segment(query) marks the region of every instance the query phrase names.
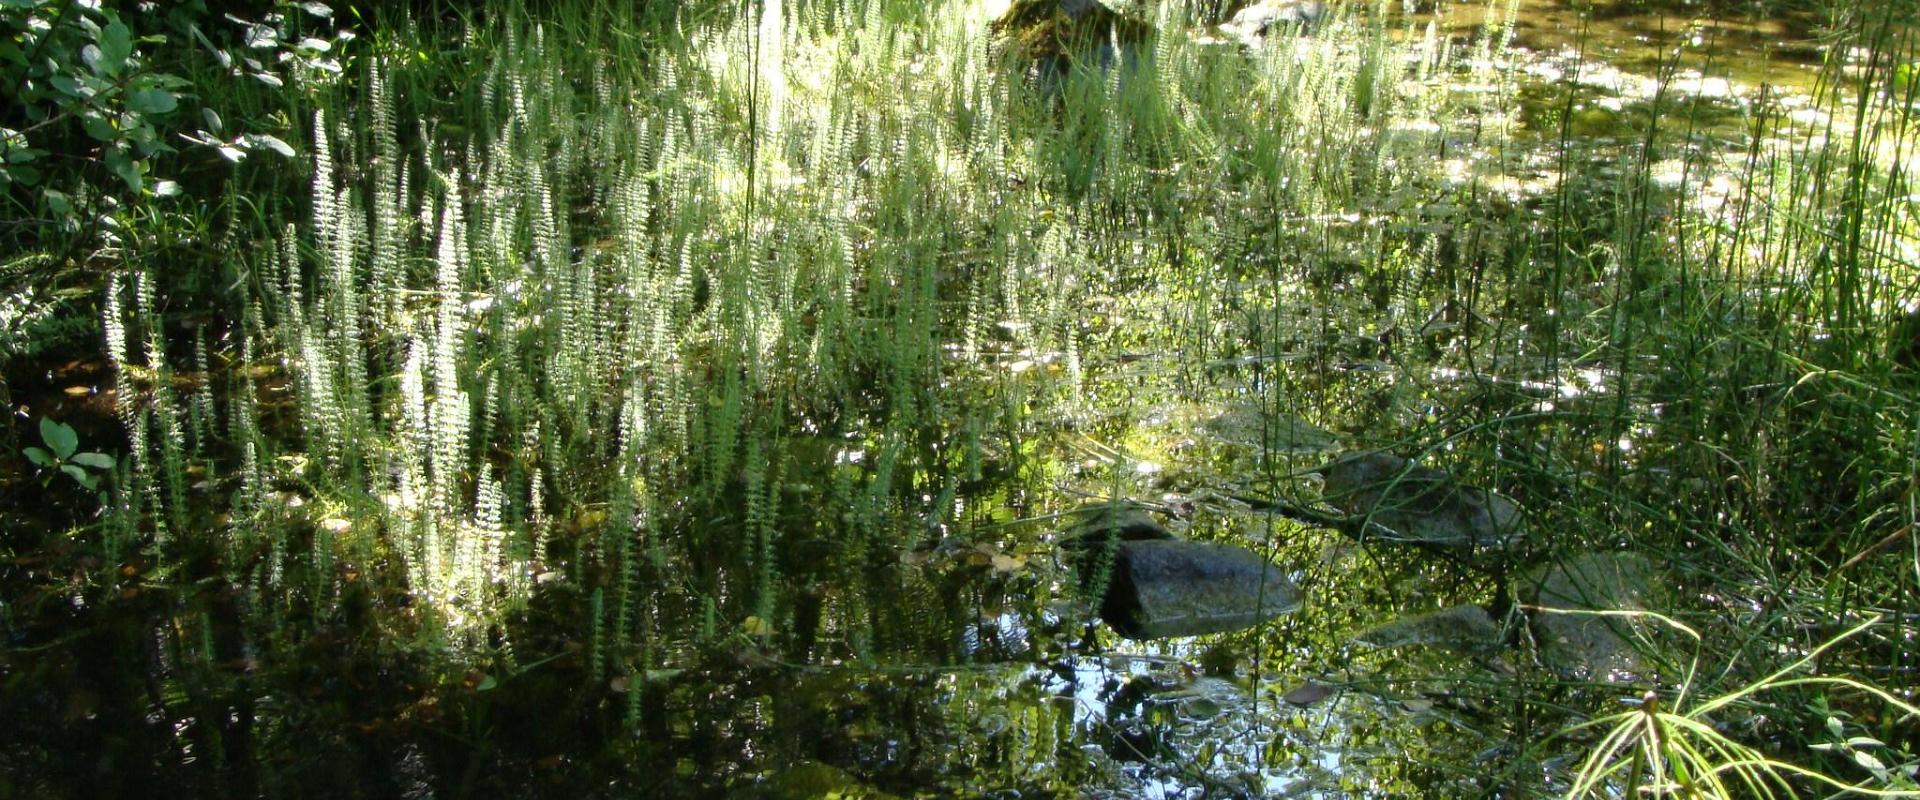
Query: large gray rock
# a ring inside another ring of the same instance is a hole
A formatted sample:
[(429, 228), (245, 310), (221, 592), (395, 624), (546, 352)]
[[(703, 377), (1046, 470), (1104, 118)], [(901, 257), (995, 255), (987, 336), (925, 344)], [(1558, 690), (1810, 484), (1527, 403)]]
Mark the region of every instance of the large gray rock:
[(1250, 627), (1296, 609), (1300, 603), (1300, 593), (1285, 573), (1256, 553), (1234, 544), (1161, 540), (1135, 540), (1096, 545), (1088, 550), (1112, 548), (1111, 566), (1100, 607), (1102, 619), (1123, 636), (1134, 639), (1152, 639), (1213, 633)]
[(1543, 662), (1555, 670), (1577, 678), (1619, 681), (1645, 674), (1645, 664), (1634, 641), (1644, 636), (1645, 619), (1631, 612), (1645, 611), (1659, 574), (1645, 557), (1632, 553), (1577, 553), (1533, 569), (1521, 577), (1520, 599), (1531, 608), (1531, 622)]
[(1446, 472), (1417, 465), (1406, 459), (1384, 452), (1365, 452), (1346, 455), (1317, 470), (1324, 478), (1322, 497), (1357, 522), (1365, 520), (1364, 536), (1446, 547), (1498, 547), (1515, 543), (1525, 535), (1521, 510), (1508, 499), (1479, 488), (1462, 484)]
[(1469, 653), (1482, 653), (1497, 647), (1502, 641), (1501, 630), (1485, 609), (1477, 605), (1461, 605), (1437, 611), (1405, 617), (1372, 628), (1354, 638), (1357, 643), (1383, 649), (1419, 645), (1438, 646)]

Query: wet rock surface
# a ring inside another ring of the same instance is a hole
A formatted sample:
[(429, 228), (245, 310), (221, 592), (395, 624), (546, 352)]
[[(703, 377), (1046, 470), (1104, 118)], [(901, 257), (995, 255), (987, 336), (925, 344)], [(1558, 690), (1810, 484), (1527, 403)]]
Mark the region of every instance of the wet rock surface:
[(1531, 607), (1531, 622), (1542, 660), (1551, 668), (1577, 678), (1621, 680), (1645, 673), (1646, 665), (1634, 641), (1642, 636), (1643, 622), (1630, 615), (1600, 613), (1644, 611), (1659, 575), (1649, 560), (1635, 553), (1594, 552), (1574, 554), (1529, 571), (1521, 581), (1521, 600)]
[(1064, 540), (1071, 545), (1082, 546), (1110, 538), (1126, 541), (1157, 540), (1169, 540), (1177, 538), (1151, 515), (1145, 505), (1129, 500), (1117, 500), (1082, 507), (1074, 513), (1076, 520), (1064, 533)]
[(1522, 511), (1512, 501), (1477, 487), (1462, 484), (1452, 475), (1385, 452), (1365, 452), (1346, 455), (1317, 470), (1324, 477), (1323, 498), (1357, 522), (1365, 522), (1362, 534), (1367, 537), (1445, 547), (1502, 547), (1516, 543), (1525, 535)]
[(1372, 628), (1355, 637), (1355, 642), (1381, 649), (1418, 645), (1432, 645), (1469, 653), (1488, 651), (1500, 645), (1503, 639), (1501, 629), (1484, 608), (1478, 605), (1460, 605), (1437, 611), (1405, 617)]
[(1083, 507), (1076, 513), (1077, 521), (1063, 532), (1063, 545), (1076, 566), (1082, 587), (1098, 594), (1100, 618), (1126, 638), (1149, 639), (1199, 635), (1250, 627), (1297, 608), (1300, 594), (1284, 571), (1247, 547), (1225, 543), (1180, 540), (1137, 502), (1120, 500)]
[(1101, 618), (1123, 636), (1137, 640), (1206, 634), (1250, 627), (1296, 609), (1301, 602), (1298, 590), (1282, 570), (1246, 548), (1222, 543), (1161, 540), (1115, 542), (1112, 568), (1100, 608)]

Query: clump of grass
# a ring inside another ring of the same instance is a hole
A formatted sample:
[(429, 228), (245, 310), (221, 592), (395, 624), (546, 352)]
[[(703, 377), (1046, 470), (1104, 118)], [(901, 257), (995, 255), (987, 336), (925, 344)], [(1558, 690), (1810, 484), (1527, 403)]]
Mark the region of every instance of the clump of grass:
[[(1811, 785), (1827, 791), (1878, 797), (1920, 797), (1911, 772), (1888, 770), (1869, 750), (1852, 748), (1884, 745), (1868, 737), (1851, 738), (1847, 750), (1865, 755), (1855, 760), (1879, 775), (1853, 784), (1808, 767), (1766, 755), (1754, 746), (1738, 741), (1713, 721), (1714, 715), (1763, 694), (1800, 686), (1868, 696), (1908, 721), (1920, 716), (1920, 709), (1884, 690), (1848, 678), (1824, 676), (1791, 677), (1846, 640), (1883, 622), (1874, 617), (1821, 644), (1790, 664), (1740, 688), (1706, 700), (1690, 699), (1691, 680), (1677, 688), (1670, 704), (1656, 691), (1645, 692), (1634, 709), (1586, 721), (1563, 730), (1561, 736), (1594, 727), (1606, 732), (1590, 749), (1566, 790), (1564, 797), (1614, 796), (1616, 791), (1627, 796), (1726, 798), (1800, 796), (1799, 787)], [(1681, 623), (1662, 617), (1667, 624), (1699, 641), (1699, 634)]]

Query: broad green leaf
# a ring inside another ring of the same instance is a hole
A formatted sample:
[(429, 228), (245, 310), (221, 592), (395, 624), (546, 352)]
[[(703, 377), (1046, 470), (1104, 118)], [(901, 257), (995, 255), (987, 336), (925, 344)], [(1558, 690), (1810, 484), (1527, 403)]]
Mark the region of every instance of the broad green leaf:
[(97, 481), (95, 477), (80, 467), (70, 464), (62, 465), (61, 470), (70, 476), (82, 486), (90, 490), (97, 488)]
[(142, 117), (135, 117), (138, 121), (128, 127), (126, 139), (137, 146), (139, 158), (146, 158), (164, 150), (169, 149), (155, 128)]
[(70, 460), (73, 463), (97, 469), (108, 470), (113, 469), (116, 463), (114, 457), (106, 454), (94, 452), (76, 453)]
[(119, 138), (119, 132), (107, 118), (96, 111), (89, 110), (81, 115), (82, 126), (88, 134), (97, 141), (108, 142), (113, 141)]
[(248, 137), (248, 142), (251, 146), (267, 148), (284, 157), (291, 158), (296, 155), (294, 149), (284, 141), (272, 135), (256, 134)]
[(43, 467), (53, 466), (57, 461), (52, 455), (42, 448), (29, 446), (23, 449), (24, 454), (33, 464)]
[(168, 198), (180, 195), (182, 193), (182, 189), (176, 181), (168, 180), (161, 180), (156, 182), (154, 189), (155, 197)]
[(136, 193), (141, 192), (144, 188), (144, 180), (141, 169), (141, 164), (134, 160), (123, 150), (116, 149), (108, 152), (105, 159), (107, 167), (124, 181), (130, 190)]
[(69, 96), (84, 99), (92, 96), (92, 92), (83, 87), (79, 81), (70, 75), (55, 75), (48, 78), (48, 83), (61, 92)]
[(98, 45), (100, 53), (100, 58), (105, 74), (118, 75), (126, 65), (133, 49), (133, 37), (129, 28), (123, 23), (115, 19), (102, 29)]
[(134, 90), (127, 95), (127, 107), (133, 111), (145, 114), (162, 114), (171, 112), (178, 107), (177, 96), (167, 90), (147, 88)]
[(202, 118), (207, 127), (207, 131), (218, 135), (222, 130), (223, 122), (220, 116), (211, 108), (206, 108), (202, 107), (201, 112)]
[(302, 2), (298, 4), (304, 11), (315, 16), (323, 18), (331, 18), (334, 13), (332, 9), (324, 3), (316, 2)]
[(23, 164), (15, 164), (6, 168), (11, 180), (25, 186), (34, 186), (40, 182), (41, 174), (37, 168)]
[(42, 439), (49, 447), (57, 458), (64, 460), (68, 458), (77, 450), (78, 436), (72, 427), (43, 416), (39, 424)]
[(224, 145), (217, 148), (220, 154), (231, 162), (238, 163), (245, 159), (246, 152), (236, 147)]
[(81, 55), (81, 61), (97, 74), (109, 74), (106, 69), (104, 52), (97, 45), (89, 44), (82, 48)]

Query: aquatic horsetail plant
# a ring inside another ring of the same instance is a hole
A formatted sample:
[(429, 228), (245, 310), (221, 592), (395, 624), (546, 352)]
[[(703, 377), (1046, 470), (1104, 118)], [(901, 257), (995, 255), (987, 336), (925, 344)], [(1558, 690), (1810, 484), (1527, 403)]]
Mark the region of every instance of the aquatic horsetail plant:
[[(1157, 286), (1173, 303), (1141, 304), (1142, 331), (1160, 326), (1204, 347), (1231, 347), (1213, 305), (1281, 215), (1312, 228), (1380, 193), (1420, 191), (1403, 172), (1440, 134), (1391, 124), (1399, 113), (1432, 113), (1437, 93), (1406, 78), (1441, 72), (1450, 54), (1430, 33), (1396, 44), (1379, 28), (1359, 51), (1328, 36), (1254, 54), (1254, 61), (1168, 36), (1108, 72), (1078, 68), (1053, 85), (1008, 62), (969, 4), (944, 4), (876, 25), (888, 3), (765, 5), (753, 16), (666, 42), (643, 58), (596, 58), (533, 23), (505, 22), (467, 35), (492, 55), (458, 91), (465, 119), (418, 119), (421, 65), (378, 56), (368, 59), (359, 96), (327, 91), (309, 121), (310, 203), (304, 219), (279, 221), (257, 269), (241, 346), (284, 363), (297, 410), (296, 452), (276, 451), (257, 405), (265, 386), (242, 377), (228, 411), (243, 474), (234, 512), (274, 555), (258, 586), (276, 586), (295, 557), (317, 597), (332, 597), (329, 563), (388, 564), (446, 643), (475, 654), (508, 644), (504, 620), (529, 599), (535, 579), (580, 582), (589, 589), (595, 670), (629, 671), (644, 652), (657, 592), (690, 592), (732, 616), (777, 623), (792, 570), (783, 549), (794, 509), (830, 504), (845, 512), (832, 569), (859, 571), (965, 509), (951, 464), (979, 465), (983, 437), (1015, 442), (1031, 410), (1086, 416), (1090, 335), (1084, 308), (1114, 287)], [(129, 417), (129, 430), (155, 430), (160, 465), (138, 443), (132, 471), (156, 490), (144, 502), (179, 515), (187, 429), (201, 431), (207, 403), (196, 395), (186, 408)], [(828, 626), (864, 641), (872, 610), (844, 597)], [(714, 566), (681, 585), (657, 585), (658, 565), (692, 557)], [(273, 511), (267, 497), (289, 478), (316, 494), (309, 506)], [(795, 431), (840, 442), (812, 464), (791, 460)], [(1171, 212), (1183, 235), (1142, 239), (1133, 230)], [(701, 508), (736, 514), (730, 526), (688, 525)], [(825, 468), (832, 480), (795, 481)]]

